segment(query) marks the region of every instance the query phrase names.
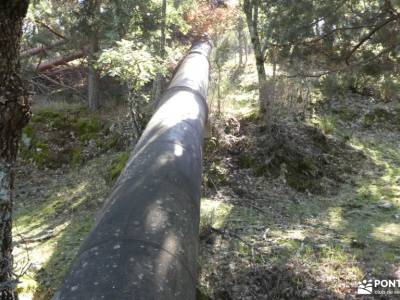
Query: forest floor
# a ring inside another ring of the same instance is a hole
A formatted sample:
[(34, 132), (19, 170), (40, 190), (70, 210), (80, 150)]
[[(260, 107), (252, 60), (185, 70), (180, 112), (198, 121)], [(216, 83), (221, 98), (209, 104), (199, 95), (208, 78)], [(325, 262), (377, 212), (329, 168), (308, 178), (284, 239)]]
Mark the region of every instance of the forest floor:
[(61, 282), (81, 242), (90, 229), (97, 212), (102, 206), (116, 178), (126, 163), (128, 156), (128, 147), (125, 142), (128, 138), (124, 135), (128, 128), (123, 128), (125, 113), (116, 109), (105, 109), (104, 112), (94, 113), (79, 105), (62, 102), (58, 103), (33, 103), (33, 116), (29, 125), (24, 129), (16, 179), (16, 196), (14, 210), (14, 255), (16, 273), (21, 276), (18, 287), (19, 299), (50, 299)]
[[(265, 121), (257, 117), (256, 95), (254, 95), (254, 65), (244, 69), (231, 86), (229, 82), (223, 92), (223, 115), (211, 124), (212, 134), (207, 141), (205, 149), (204, 196), (202, 203), (199, 289), (204, 298), (219, 299), (355, 299), (357, 283), (367, 276), (377, 279), (400, 279), (400, 110), (397, 104), (382, 104), (372, 98), (351, 94), (338, 98), (326, 99), (315, 107), (313, 116), (303, 121), (284, 122), (273, 127), (274, 138), (269, 138)], [(395, 299), (395, 295), (387, 298)]]
[[(383, 106), (371, 98), (352, 95), (329, 99), (316, 106), (312, 116), (303, 121), (286, 122), (275, 126), (273, 140), (269, 135), (264, 120), (257, 116), (256, 71), (251, 63), (239, 72), (228, 66), (226, 72), (227, 81), (221, 84), (223, 112), (217, 119), (214, 108), (216, 99), (215, 85), (210, 94), (210, 133), (205, 143), (203, 198), (201, 204), (199, 275), (199, 299), (354, 299), (356, 284), (368, 273), (375, 278), (386, 279), (393, 278), (400, 279), (400, 121), (400, 110), (390, 104)], [(88, 232), (116, 177), (126, 161), (129, 148), (120, 141), (126, 140), (120, 114), (101, 113), (93, 115), (74, 105), (46, 105), (35, 105), (31, 125), (25, 130), (17, 175), (14, 227), (16, 272), (23, 273), (19, 287), (20, 299), (50, 299), (60, 283), (82, 240)]]

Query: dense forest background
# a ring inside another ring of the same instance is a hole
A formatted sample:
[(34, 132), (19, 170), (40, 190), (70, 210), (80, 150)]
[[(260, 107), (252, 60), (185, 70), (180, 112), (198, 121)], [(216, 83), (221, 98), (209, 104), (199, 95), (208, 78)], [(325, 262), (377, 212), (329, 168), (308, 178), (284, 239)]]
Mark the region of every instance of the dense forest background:
[[(77, 250), (152, 114), (176, 67), (192, 43), (207, 36), (213, 40), (211, 85), (208, 100), (210, 111), (207, 137), (205, 143), (198, 288), (198, 299), (353, 299), (358, 282), (366, 275), (381, 279), (400, 278), (399, 234), (400, 230), (400, 0), (297, 0), (215, 0), (84, 0), (74, 1), (35, 0), (29, 1), (6, 1), (0, 5), (0, 102), (0, 122), (14, 125), (10, 120), (18, 120), (18, 126), (4, 125), (0, 131), (0, 197), (6, 199), (2, 208), (2, 297), (9, 300), (12, 289), (18, 292), (20, 299), (50, 299), (60, 284)], [(14, 260), (10, 257), (12, 202), (13, 218)], [(4, 191), (13, 188), (13, 172), (15, 176), (15, 195)]]

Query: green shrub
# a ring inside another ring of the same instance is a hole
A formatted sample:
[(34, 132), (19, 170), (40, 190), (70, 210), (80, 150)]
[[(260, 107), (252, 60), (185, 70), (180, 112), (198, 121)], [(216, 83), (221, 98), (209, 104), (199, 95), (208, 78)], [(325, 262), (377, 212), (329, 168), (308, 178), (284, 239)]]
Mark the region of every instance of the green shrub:
[(321, 129), (324, 133), (325, 134), (331, 134), (334, 132), (336, 125), (336, 120), (334, 117), (330, 116), (325, 116), (321, 118), (320, 125)]
[(400, 100), (400, 80), (392, 75), (389, 76), (384, 76), (382, 80), (381, 87), (381, 93), (383, 100), (388, 101)]
[(115, 181), (124, 168), (129, 158), (129, 154), (128, 152), (124, 152), (119, 154), (116, 158), (112, 160), (110, 165), (108, 168), (106, 176), (106, 181), (111, 184)]
[(349, 91), (349, 86), (351, 86), (353, 82), (354, 81), (349, 79), (351, 78), (342, 78), (344, 77), (338, 74), (334, 73), (333, 74), (329, 74), (325, 76), (322, 76), (319, 82), (318, 86), (321, 92), (324, 96), (329, 98), (330, 97), (338, 95), (343, 95), (348, 89)]
[(99, 119), (97, 116), (90, 116), (86, 117), (83, 117), (78, 119), (73, 125), (75, 131), (80, 140), (85, 141), (89, 141), (87, 140), (93, 139), (101, 132), (103, 128)]

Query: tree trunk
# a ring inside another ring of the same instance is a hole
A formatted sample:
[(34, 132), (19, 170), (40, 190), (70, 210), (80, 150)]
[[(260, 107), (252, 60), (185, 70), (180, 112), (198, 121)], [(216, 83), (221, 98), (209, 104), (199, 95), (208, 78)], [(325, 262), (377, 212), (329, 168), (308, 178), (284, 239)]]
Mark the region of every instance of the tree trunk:
[(219, 118), (221, 115), (221, 87), (220, 89), (221, 83), (221, 66), (217, 64), (218, 76), (217, 93), (217, 100), (218, 98), (217, 107), (217, 114)]
[(77, 59), (82, 58), (86, 55), (84, 51), (79, 51), (77, 52), (72, 54), (65, 57), (56, 58), (56, 59), (43, 63), (39, 64), (39, 66), (35, 67), (31, 67), (37, 72), (42, 72), (53, 68), (60, 65), (65, 65), (69, 62), (73, 61)]
[(249, 48), (247, 39), (246, 35), (243, 35), (244, 39), (243, 37), (244, 52), (245, 56), (244, 65), (246, 65), (247, 64)]
[(12, 276), (12, 218), (13, 196), (14, 168), (18, 147), (18, 143), (20, 138), (22, 129), (28, 121), (30, 113), (29, 104), (29, 97), (19, 73), (20, 71), (19, 54), (23, 20), (26, 14), (29, 1), (25, 0), (14, 1), (8, 0), (4, 0), (0, 2), (0, 110), (0, 299), (3, 300), (15, 299), (14, 290), (16, 282)]
[(264, 90), (266, 81), (266, 74), (264, 65), (264, 61), (263, 57), (256, 53), (255, 54), (256, 63), (258, 79), (259, 95), (259, 101), (260, 113), (264, 113), (266, 108), (266, 104), (264, 100), (265, 98), (263, 94), (264, 94)]
[(161, 98), (164, 87), (164, 77), (161, 73), (157, 73), (153, 82), (152, 93), (152, 104), (154, 109), (156, 108)]
[[(162, 3), (162, 14), (161, 27), (160, 29), (161, 33), (159, 47), (159, 53), (160, 57), (164, 59), (166, 53), (165, 49), (166, 41), (166, 28), (167, 0), (163, 0)], [(157, 106), (163, 92), (165, 79), (163, 75), (161, 73), (157, 73), (155, 78), (153, 82), (152, 96), (152, 100), (154, 108)]]
[(243, 22), (242, 18), (239, 18), (237, 26), (238, 39), (238, 43), (239, 49), (238, 48), (239, 58), (239, 67), (242, 67), (243, 65), (243, 54), (245, 50), (244, 51), (245, 44), (244, 46), (244, 41), (243, 28), (244, 30)]
[(100, 8), (100, 0), (86, 0), (83, 2), (84, 6), (83, 12), (87, 22), (85, 25), (86, 35), (88, 42), (88, 105), (91, 110), (94, 111), (98, 109), (100, 104), (99, 97), (99, 83), (98, 85), (99, 77), (95, 66), (97, 59), (96, 54), (99, 50), (99, 39), (100, 23), (101, 21), (97, 19), (101, 15)]
[(167, 5), (167, 0), (163, 0), (162, 5), (162, 20), (161, 29), (160, 48), (160, 55), (163, 59), (165, 57), (165, 53), (166, 35), (166, 23)]
[(261, 45), (257, 27), (258, 27), (258, 11), (259, 5), (258, 0), (245, 0), (243, 7), (246, 17), (247, 23), (254, 52), (256, 63), (258, 77), (259, 93), (259, 102), (260, 112), (263, 113), (265, 112), (265, 104), (263, 100), (263, 92), (266, 80), (266, 74), (264, 64), (265, 60), (263, 51)]
[(89, 107), (93, 112), (99, 108), (99, 89), (98, 82), (99, 80), (97, 71), (94, 64), (95, 64), (96, 60), (95, 54), (98, 50), (98, 41), (97, 32), (93, 32), (90, 38), (89, 52), (88, 59), (88, 101)]

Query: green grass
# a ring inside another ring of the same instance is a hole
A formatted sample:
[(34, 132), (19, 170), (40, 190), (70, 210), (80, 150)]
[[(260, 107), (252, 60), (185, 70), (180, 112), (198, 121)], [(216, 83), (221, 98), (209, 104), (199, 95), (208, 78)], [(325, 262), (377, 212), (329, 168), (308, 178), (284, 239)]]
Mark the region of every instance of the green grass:
[(320, 127), (324, 134), (333, 134), (335, 131), (337, 126), (336, 125), (337, 119), (335, 116), (331, 115), (326, 115), (328, 116), (323, 116), (317, 119), (318, 121), (318, 126)]
[[(82, 241), (86, 236), (92, 226), (96, 213), (101, 206), (109, 190), (109, 186), (106, 182), (107, 173), (112, 161), (119, 160), (122, 154), (111, 153), (93, 159), (78, 169), (72, 169), (59, 177), (54, 176), (52, 171), (37, 170), (23, 178), (26, 182), (19, 183), (29, 190), (27, 194), (22, 195), (17, 192), (14, 220), (14, 238), (15, 244), (14, 251), (17, 274), (28, 262), (33, 265), (21, 279), (18, 288), (19, 292), (29, 298), (40, 299), (50, 299), (60, 284)], [(44, 193), (40, 193), (45, 186)], [(36, 183), (39, 179), (41, 183)]]
[[(119, 144), (122, 139), (118, 133), (110, 133), (108, 129), (111, 121), (100, 112), (94, 113), (81, 106), (64, 104), (60, 105), (54, 105), (34, 107), (31, 122), (23, 129), (23, 136), (20, 146), (20, 156), (27, 161), (35, 162), (39, 168), (50, 168), (55, 169), (67, 165), (74, 167), (83, 162), (88, 156), (92, 157), (97, 155), (100, 152), (104, 152), (114, 148), (118, 148)], [(84, 153), (84, 149), (88, 144), (97, 146), (92, 146), (88, 155)]]
[[(29, 287), (34, 279), (36, 288), (35, 293), (42, 293), (49, 288), (53, 291), (59, 284), (75, 254), (80, 243), (89, 230), (93, 221), (94, 211), (90, 209), (91, 203), (95, 200), (89, 194), (89, 183), (84, 181), (73, 185), (59, 186), (57, 190), (53, 192), (39, 203), (34, 203), (25, 202), (24, 207), (16, 210), (14, 222), (17, 235), (17, 240), (20, 244), (15, 251), (17, 261), (23, 259), (25, 254), (24, 250), (24, 246), (34, 246), (30, 251), (29, 255), (35, 263), (43, 266), (36, 274), (30, 273)], [(51, 238), (38, 242), (30, 241), (28, 244), (24, 245), (24, 240), (41, 239), (40, 238), (50, 234)], [(23, 287), (27, 285), (24, 278), (21, 287), (23, 292), (27, 292)]]
[(112, 184), (117, 178), (124, 168), (129, 158), (129, 152), (123, 152), (118, 154), (118, 156), (113, 159), (107, 170), (107, 175), (106, 177), (109, 184)]
[[(368, 271), (375, 277), (391, 277), (400, 263), (399, 249), (400, 235), (399, 215), (400, 210), (400, 132), (383, 127), (375, 131), (375, 123), (369, 128), (362, 127), (352, 128), (351, 123), (356, 121), (360, 112), (347, 108), (335, 112), (325, 111), (307, 122), (318, 127), (325, 133), (357, 150), (362, 151), (365, 156), (354, 174), (347, 174), (345, 182), (339, 184), (334, 193), (319, 196), (306, 193), (296, 193), (296, 202), (282, 183), (261, 177), (250, 179), (254, 181), (261, 181), (260, 190), (268, 191), (259, 195), (257, 190), (253, 190), (254, 196), (233, 197), (231, 192), (225, 192), (229, 185), (245, 185), (246, 182), (225, 183), (212, 188), (219, 191), (218, 196), (208, 198), (217, 207), (230, 205), (221, 215), (201, 209), (201, 221), (206, 224), (218, 224), (218, 228), (222, 228), (234, 233), (247, 243), (233, 236), (216, 240), (210, 244), (200, 246), (202, 267), (199, 278), (200, 285), (205, 293), (211, 295), (218, 289), (229, 289), (229, 282), (222, 288), (221, 284), (213, 282), (217, 273), (222, 282), (227, 273), (232, 278), (246, 278), (248, 271), (267, 266), (271, 267), (278, 265), (293, 266), (298, 274), (304, 273), (304, 281), (310, 280), (306, 275), (318, 282), (324, 282), (324, 287), (338, 297), (348, 293), (355, 293), (353, 288)], [(240, 85), (227, 90), (223, 95), (226, 116), (232, 115), (239, 119), (254, 112), (257, 107), (254, 101), (256, 91), (255, 79), (250, 76), (252, 65), (242, 72)], [(252, 156), (242, 155), (239, 159), (242, 169), (250, 168), (253, 164)], [(381, 203), (391, 203), (391, 208), (379, 208)], [(251, 208), (250, 202), (256, 204), (262, 211)], [(232, 264), (236, 266), (234, 270), (230, 269)], [(228, 66), (224, 72), (230, 73)], [(247, 245), (252, 245), (256, 250), (252, 249)]]

